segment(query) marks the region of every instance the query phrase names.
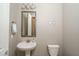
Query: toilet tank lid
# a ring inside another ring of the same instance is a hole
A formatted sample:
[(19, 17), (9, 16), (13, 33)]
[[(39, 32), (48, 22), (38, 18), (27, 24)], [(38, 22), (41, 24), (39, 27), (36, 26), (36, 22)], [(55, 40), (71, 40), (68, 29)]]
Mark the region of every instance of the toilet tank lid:
[(59, 49), (59, 45), (48, 45), (48, 47), (58, 47)]

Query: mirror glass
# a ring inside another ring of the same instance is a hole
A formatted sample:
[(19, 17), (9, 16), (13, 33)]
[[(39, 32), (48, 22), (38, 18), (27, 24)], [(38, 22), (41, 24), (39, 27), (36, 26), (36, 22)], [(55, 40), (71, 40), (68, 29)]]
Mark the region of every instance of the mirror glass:
[(22, 11), (21, 14), (21, 36), (24, 37), (35, 37), (36, 35), (36, 12), (34, 11)]

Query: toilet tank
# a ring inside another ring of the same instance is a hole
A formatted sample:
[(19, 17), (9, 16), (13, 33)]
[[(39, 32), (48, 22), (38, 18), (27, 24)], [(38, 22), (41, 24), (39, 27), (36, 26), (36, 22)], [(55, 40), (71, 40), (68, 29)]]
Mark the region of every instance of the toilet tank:
[(48, 51), (50, 56), (57, 56), (58, 55), (59, 45), (48, 45)]

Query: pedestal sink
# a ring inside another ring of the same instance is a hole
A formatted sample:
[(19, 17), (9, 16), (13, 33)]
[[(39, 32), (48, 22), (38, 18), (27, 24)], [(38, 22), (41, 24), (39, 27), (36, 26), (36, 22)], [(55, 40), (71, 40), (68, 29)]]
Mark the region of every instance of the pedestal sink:
[(28, 41), (23, 41), (17, 44), (17, 48), (22, 51), (25, 51), (25, 55), (28, 56), (30, 56), (30, 52), (36, 47), (36, 42), (27, 40)]

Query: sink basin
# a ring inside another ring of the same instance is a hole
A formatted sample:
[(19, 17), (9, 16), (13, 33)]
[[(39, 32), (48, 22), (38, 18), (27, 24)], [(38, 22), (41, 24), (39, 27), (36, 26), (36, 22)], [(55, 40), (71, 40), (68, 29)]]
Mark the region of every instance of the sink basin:
[(23, 41), (17, 44), (17, 48), (22, 51), (25, 51), (27, 53), (25, 54), (29, 56), (30, 55), (30, 51), (32, 51), (36, 46), (36, 42), (30, 41), (26, 40), (28, 41)]
[(31, 42), (33, 41), (29, 42), (24, 41), (20, 42), (17, 46), (17, 48), (23, 51), (28, 50), (33, 50), (36, 46), (36, 42)]

